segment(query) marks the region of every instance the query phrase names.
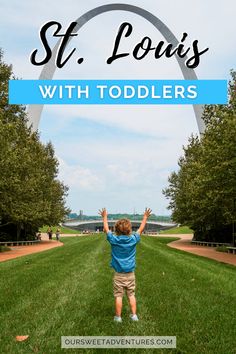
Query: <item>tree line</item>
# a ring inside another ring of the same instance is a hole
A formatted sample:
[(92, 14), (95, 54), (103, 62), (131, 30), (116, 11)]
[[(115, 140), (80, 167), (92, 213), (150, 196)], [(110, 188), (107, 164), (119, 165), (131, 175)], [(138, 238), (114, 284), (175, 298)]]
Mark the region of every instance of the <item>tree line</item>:
[[(142, 220), (143, 218), (143, 214), (139, 214), (135, 213), (131, 214), (127, 213), (117, 213), (115, 214), (108, 214), (108, 219), (113, 220), (111, 219), (116, 220), (120, 219), (125, 218), (132, 220)], [(97, 215), (79, 215), (76, 213), (70, 213), (68, 216), (69, 219), (89, 220), (100, 220), (101, 218), (101, 216)], [(166, 215), (156, 215), (153, 213), (152, 213), (149, 218), (150, 221), (156, 221), (171, 222), (171, 217)]]
[(67, 195), (68, 187), (58, 180), (58, 161), (55, 156), (54, 149), (51, 143), (43, 144), (40, 140), (38, 132), (33, 132), (30, 127), (27, 127), (27, 115), (24, 105), (8, 105), (8, 80), (14, 78), (11, 65), (6, 64), (3, 60), (3, 54), (0, 50), (0, 241), (26, 239), (32, 239), (39, 227), (45, 224), (57, 224), (62, 221), (69, 211), (65, 204), (65, 199)]
[(228, 86), (228, 94), (229, 100), (227, 105), (209, 105), (205, 106), (203, 118), (206, 126), (206, 130), (201, 138), (193, 135), (189, 138), (188, 145), (183, 148), (183, 156), (179, 159), (178, 164), (179, 168), (177, 172), (172, 172), (168, 179), (168, 186), (163, 192), (165, 196), (169, 199), (169, 208), (172, 212), (172, 216), (173, 220), (181, 224), (190, 226), (194, 231), (194, 239), (201, 240), (235, 243), (235, 238), (236, 208), (236, 72), (231, 70), (231, 79)]

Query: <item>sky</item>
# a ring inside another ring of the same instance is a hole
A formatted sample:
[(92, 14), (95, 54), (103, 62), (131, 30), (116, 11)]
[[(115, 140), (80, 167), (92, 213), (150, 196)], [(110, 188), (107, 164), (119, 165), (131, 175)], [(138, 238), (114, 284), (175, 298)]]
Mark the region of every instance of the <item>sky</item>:
[[(192, 106), (167, 105), (137, 106), (103, 106), (49, 105), (44, 107), (39, 127), (40, 137), (43, 142), (52, 141), (59, 163), (59, 177), (69, 188), (67, 204), (75, 213), (81, 210), (88, 215), (96, 215), (99, 208), (106, 207), (110, 213), (123, 212), (133, 213), (134, 211), (140, 213), (149, 205), (157, 215), (169, 215), (168, 202), (162, 193), (163, 188), (168, 187), (168, 177), (172, 171), (178, 170), (178, 160), (191, 134), (199, 134)], [(145, 59), (138, 61), (130, 55), (109, 65), (105, 62), (112, 52), (115, 37), (120, 24), (127, 21), (133, 25), (132, 35), (123, 41), (121, 49), (131, 53), (138, 42), (145, 36), (150, 36), (155, 47), (163, 37), (152, 25), (138, 15), (122, 11), (117, 11), (99, 15), (86, 24), (66, 48), (66, 52), (75, 47), (79, 54), (85, 58), (83, 64), (79, 65), (72, 60), (62, 69), (57, 69), (53, 79), (183, 79), (181, 71), (175, 58), (163, 58), (156, 60), (151, 53)], [(180, 1), (155, 0), (119, 1), (142, 7), (161, 19), (180, 41), (183, 32), (188, 32), (188, 38), (186, 42), (189, 46), (197, 38), (201, 49), (209, 47), (209, 51), (203, 55), (196, 72), (199, 79), (229, 79), (230, 69), (236, 69), (236, 27), (235, 22), (236, 0)], [(87, 11), (98, 6), (118, 1), (89, 0), (83, 1), (70, 0), (64, 1), (0, 0), (0, 46), (4, 51), (4, 60), (13, 65), (13, 71), (18, 78), (27, 79), (37, 79), (42, 69), (31, 64), (29, 58), (33, 49), (38, 49), (43, 58), (43, 51), (38, 32), (42, 25), (51, 20), (59, 21), (64, 29)], [(56, 42), (55, 38), (50, 38), (49, 43), (53, 46)]]

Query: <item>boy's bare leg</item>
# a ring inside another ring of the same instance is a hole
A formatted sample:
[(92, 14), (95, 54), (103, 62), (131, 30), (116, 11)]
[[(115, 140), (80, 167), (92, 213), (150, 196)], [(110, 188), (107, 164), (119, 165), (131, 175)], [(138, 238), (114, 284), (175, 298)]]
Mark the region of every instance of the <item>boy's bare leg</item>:
[(134, 295), (132, 295), (128, 297), (129, 301), (132, 314), (135, 315), (136, 313), (136, 299)]
[(120, 317), (121, 316), (122, 308), (122, 297), (115, 297), (115, 306), (116, 316)]

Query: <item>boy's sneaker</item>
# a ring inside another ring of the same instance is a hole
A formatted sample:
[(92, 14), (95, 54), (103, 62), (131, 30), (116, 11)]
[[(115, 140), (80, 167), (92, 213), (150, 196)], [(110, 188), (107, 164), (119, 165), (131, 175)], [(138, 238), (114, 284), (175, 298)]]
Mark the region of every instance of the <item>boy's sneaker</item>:
[(134, 321), (139, 321), (138, 316), (135, 314), (131, 314), (130, 317), (131, 320)]
[(119, 316), (114, 316), (114, 321), (117, 322), (122, 322), (122, 318)]

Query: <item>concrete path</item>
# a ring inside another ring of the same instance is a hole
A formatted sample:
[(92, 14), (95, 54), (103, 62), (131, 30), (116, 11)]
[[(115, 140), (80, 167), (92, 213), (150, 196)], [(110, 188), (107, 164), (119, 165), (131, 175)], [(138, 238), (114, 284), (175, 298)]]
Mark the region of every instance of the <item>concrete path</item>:
[(216, 260), (220, 262), (230, 264), (236, 266), (236, 255), (223, 252), (218, 252), (215, 247), (204, 246), (200, 246), (192, 244), (191, 245), (191, 241), (193, 236), (192, 234), (175, 234), (177, 235), (170, 234), (166, 235), (162, 234), (164, 235), (158, 235), (160, 238), (160, 236), (167, 237), (179, 237), (180, 239), (176, 241), (170, 242), (168, 245), (169, 247), (177, 249), (194, 254), (208, 258)]

